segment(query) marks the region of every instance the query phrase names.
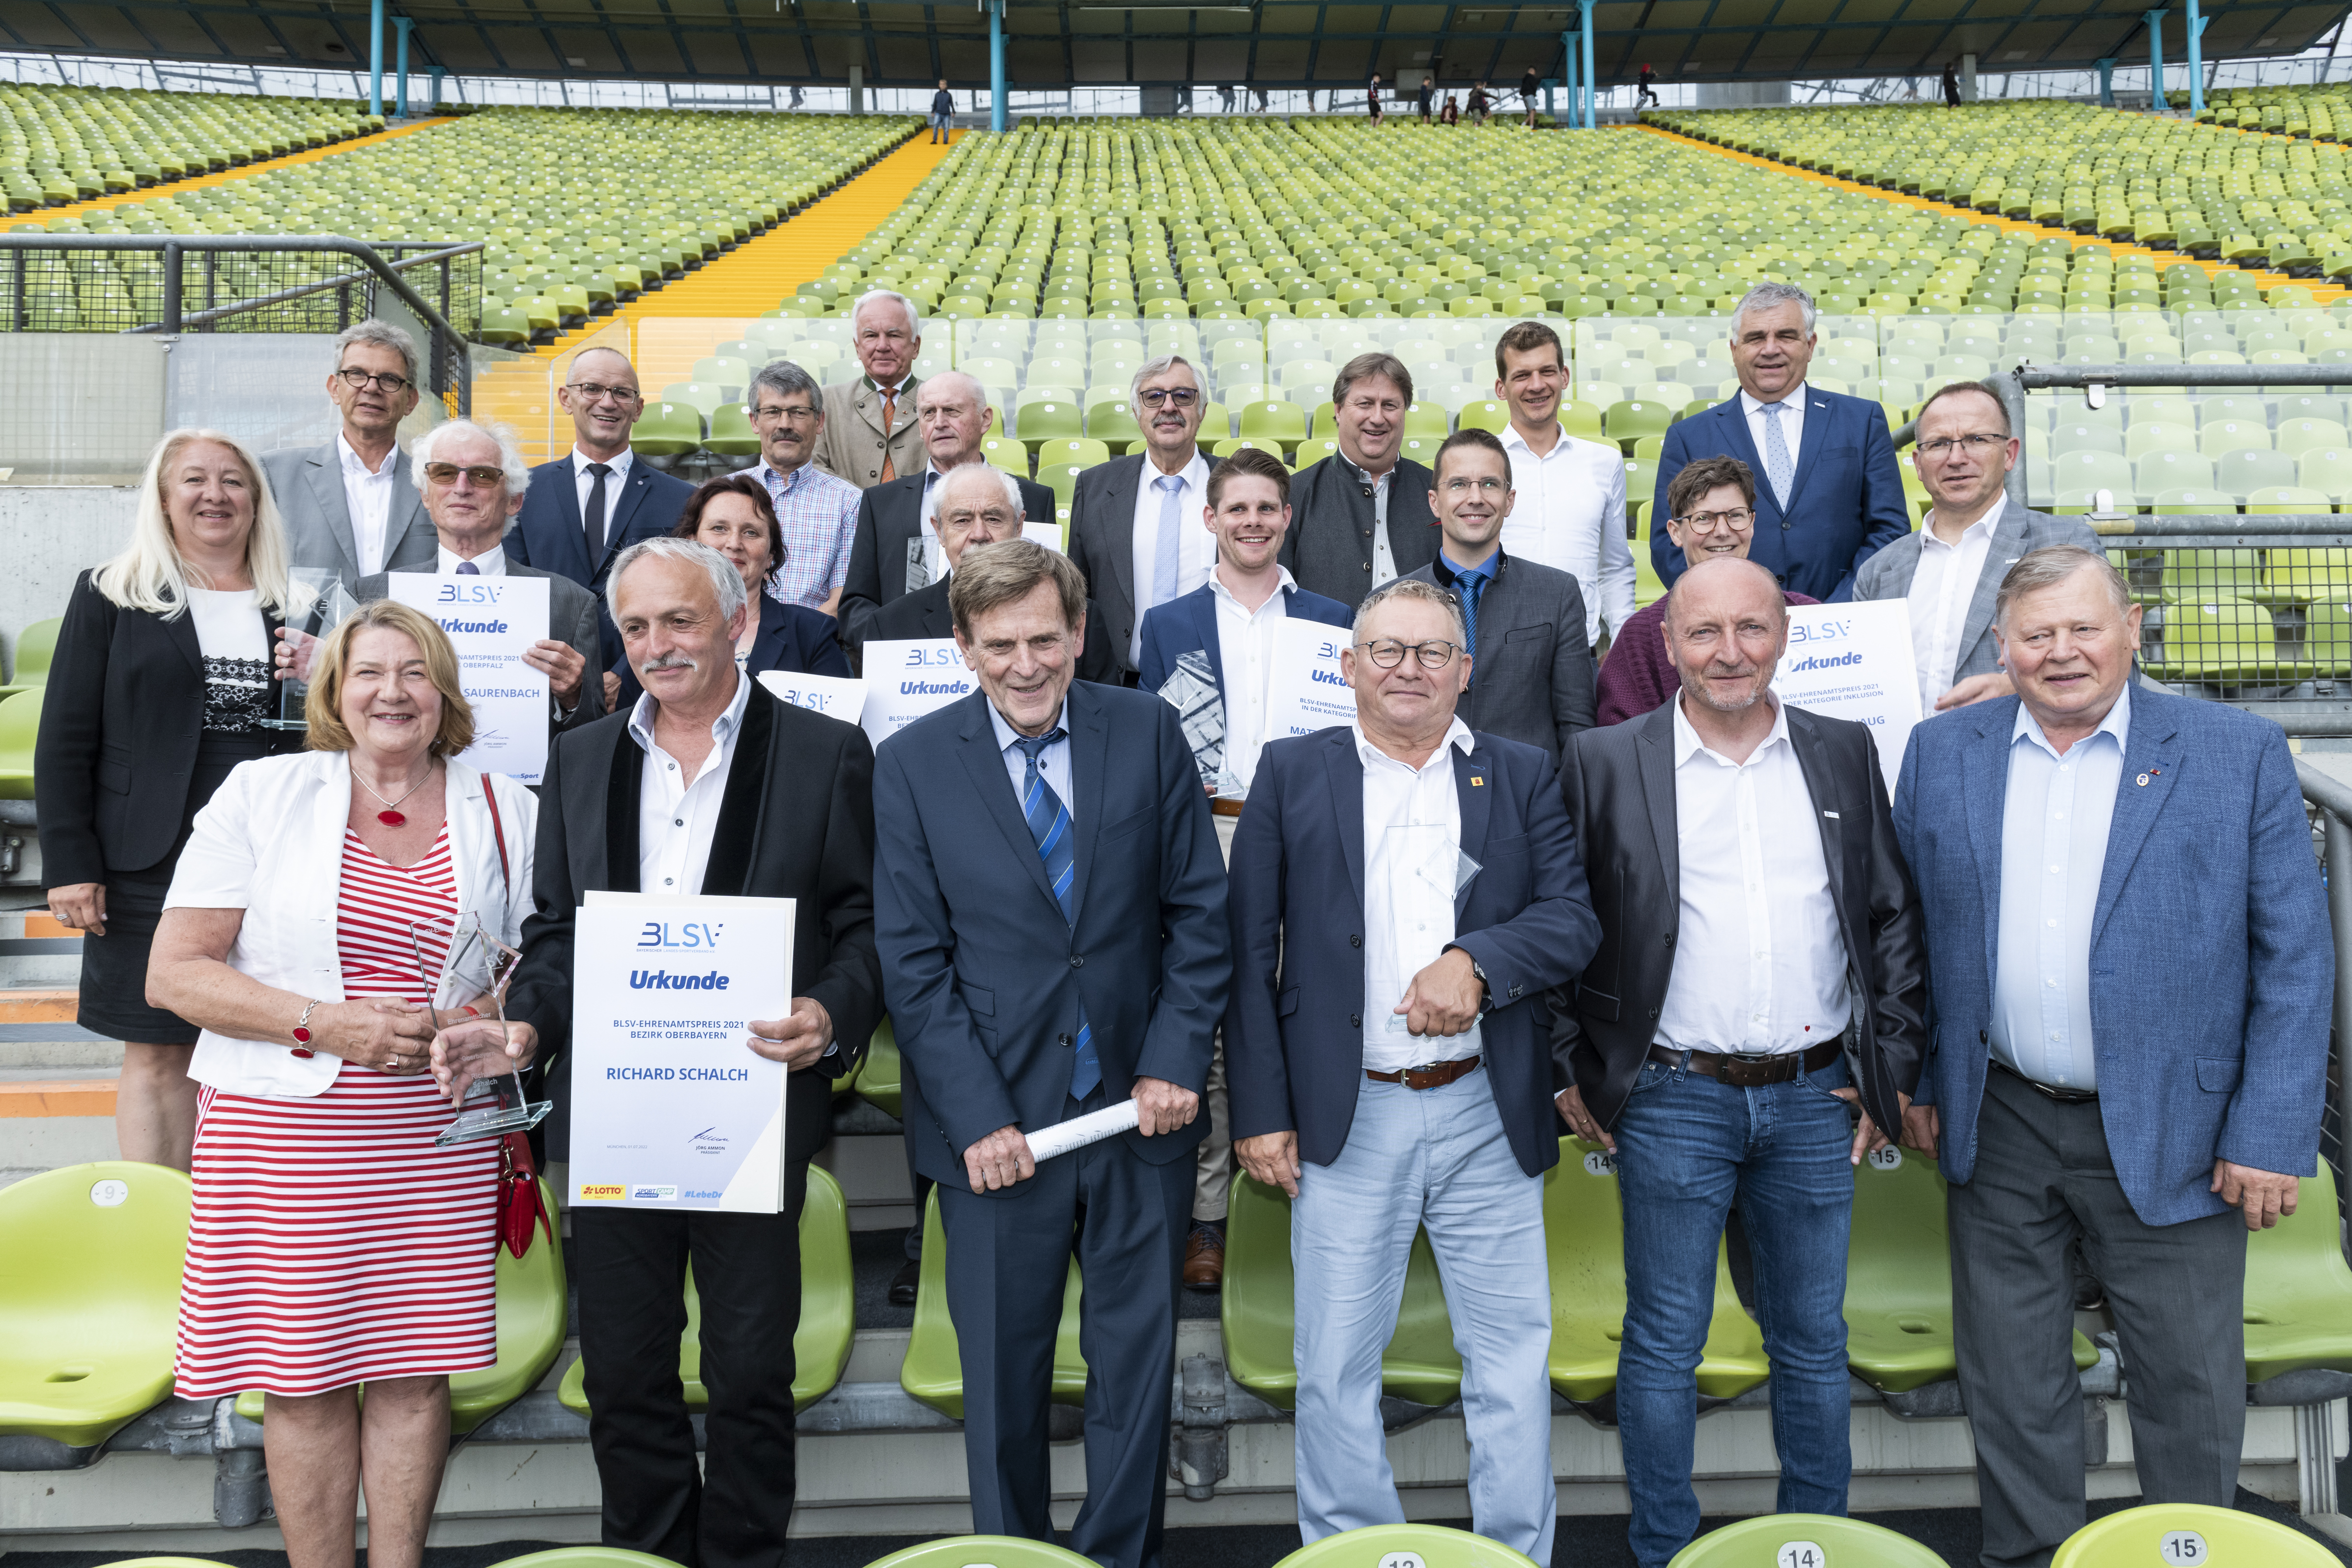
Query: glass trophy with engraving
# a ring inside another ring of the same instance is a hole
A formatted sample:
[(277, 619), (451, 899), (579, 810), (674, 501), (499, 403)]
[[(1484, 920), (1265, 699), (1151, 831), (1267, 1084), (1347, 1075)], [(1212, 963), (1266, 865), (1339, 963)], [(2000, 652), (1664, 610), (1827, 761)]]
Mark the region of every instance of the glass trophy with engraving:
[(319, 640), (360, 607), (338, 573), (329, 568), (298, 567), (289, 571), (289, 591), (284, 616), (283, 645), (292, 657), (279, 682), (280, 693), (277, 718), (260, 721), (266, 728), (292, 731), (307, 730), (306, 706), (312, 660)]
[[(408, 934), (422, 973), (433, 980), (429, 1007), (436, 1032), (476, 1021), (498, 1025), (504, 1035), (503, 997), (521, 954), (482, 928), (478, 915), (467, 910), (455, 919), (410, 922)], [(478, 1077), (468, 1086), (456, 1120), (435, 1139), (442, 1146), (534, 1128), (552, 1109), (551, 1101), (530, 1101), (520, 1070), (510, 1065), (505, 1073)]]
[(1179, 656), (1174, 668), (1158, 693), (1178, 710), (1181, 730), (1195, 759), (1205, 791), (1219, 798), (1240, 799), (1245, 795), (1240, 779), (1226, 766), (1227, 722), (1223, 701), (1204, 650), (1194, 650)]

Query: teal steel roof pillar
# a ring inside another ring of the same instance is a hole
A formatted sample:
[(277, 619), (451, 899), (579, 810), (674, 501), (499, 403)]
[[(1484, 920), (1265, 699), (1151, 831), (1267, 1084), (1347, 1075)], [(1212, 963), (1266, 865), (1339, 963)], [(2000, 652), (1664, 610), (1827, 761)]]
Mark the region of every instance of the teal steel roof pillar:
[(2143, 14), (2147, 27), (2151, 73), (2151, 111), (2161, 112), (2166, 105), (2163, 71), (2163, 57), (2161, 35), (2162, 23), (2167, 12), (2161, 9), (2151, 9)]
[(1596, 0), (1580, 0), (1582, 73), (1585, 106), (1582, 124), (1587, 129), (1596, 128), (1597, 121), (1597, 99), (1594, 58), (1594, 27), (1593, 10)]
[(395, 100), (397, 115), (404, 118), (408, 112), (408, 79), (410, 37), (415, 25), (412, 19), (403, 16), (394, 19), (397, 31), (395, 63)]
[(2114, 56), (2096, 60), (2099, 81), (2099, 101), (2102, 107), (2115, 108), (2113, 92), (2113, 72), (2116, 61)]
[(2201, 35), (2208, 19), (2200, 16), (2200, 0), (2186, 0), (2185, 18), (2187, 67), (2189, 75), (2189, 109), (2193, 119), (2204, 111)]
[(384, 0), (372, 0), (370, 43), (370, 69), (371, 77), (369, 111), (370, 115), (381, 115), (383, 111), (383, 53)]
[(989, 6), (991, 80), (992, 91), (991, 127), (992, 132), (1002, 133), (1006, 130), (1005, 102), (1006, 87), (1003, 27), (1003, 0), (992, 0)]

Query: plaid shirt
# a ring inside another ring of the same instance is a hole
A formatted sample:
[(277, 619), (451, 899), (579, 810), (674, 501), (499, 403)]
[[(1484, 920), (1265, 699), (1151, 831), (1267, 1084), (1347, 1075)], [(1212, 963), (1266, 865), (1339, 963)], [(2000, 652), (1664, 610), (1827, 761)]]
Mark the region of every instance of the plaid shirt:
[(785, 559), (768, 586), (769, 594), (785, 603), (819, 608), (845, 581), (862, 492), (856, 487), (808, 462), (786, 475), (776, 471), (762, 458), (751, 471), (768, 489), (785, 547)]

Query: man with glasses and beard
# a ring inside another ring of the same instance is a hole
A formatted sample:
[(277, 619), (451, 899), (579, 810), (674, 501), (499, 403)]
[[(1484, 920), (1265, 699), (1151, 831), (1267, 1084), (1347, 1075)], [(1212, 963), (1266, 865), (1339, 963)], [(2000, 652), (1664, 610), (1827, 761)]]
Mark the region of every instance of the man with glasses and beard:
[(1139, 367), (1131, 384), (1131, 404), (1144, 431), (1143, 451), (1087, 469), (1077, 479), (1072, 500), (1067, 553), (1090, 587), (1105, 623), (1087, 634), (1109, 637), (1124, 680), (1133, 683), (1140, 659), (1143, 613), (1205, 585), (1215, 563), (1215, 538), (1199, 524), (1207, 506), (1206, 488), (1212, 464), (1196, 441), (1205, 409), (1205, 392), (1194, 366), (1179, 355), (1155, 357)]

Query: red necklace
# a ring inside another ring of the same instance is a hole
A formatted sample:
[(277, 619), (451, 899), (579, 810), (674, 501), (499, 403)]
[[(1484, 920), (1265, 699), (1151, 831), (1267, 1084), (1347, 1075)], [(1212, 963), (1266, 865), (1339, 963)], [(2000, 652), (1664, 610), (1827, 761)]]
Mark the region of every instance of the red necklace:
[(377, 820), (387, 826), (397, 827), (404, 825), (407, 819), (396, 807), (415, 792), (434, 774), (429, 762), (426, 773), (397, 799), (387, 801), (353, 771), (353, 777), (366, 791), (385, 807), (377, 814)]

